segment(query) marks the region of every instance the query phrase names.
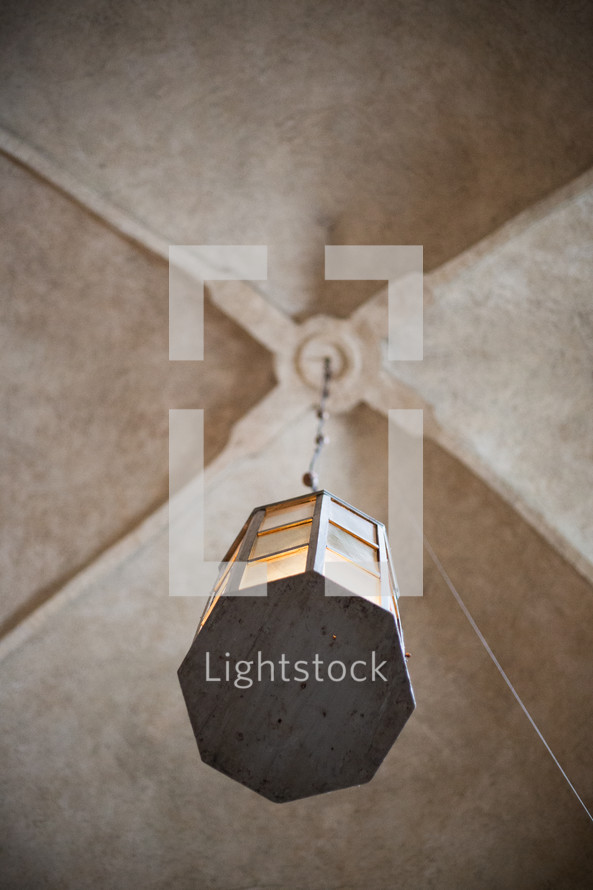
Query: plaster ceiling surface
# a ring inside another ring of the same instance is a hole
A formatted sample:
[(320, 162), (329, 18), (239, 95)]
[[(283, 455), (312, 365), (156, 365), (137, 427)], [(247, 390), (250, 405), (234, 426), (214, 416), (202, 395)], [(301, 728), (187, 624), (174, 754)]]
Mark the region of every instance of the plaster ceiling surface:
[(86, 185), (173, 243), (268, 244), (270, 251), (269, 295), (289, 313), (346, 315), (375, 289), (371, 283), (324, 283), (322, 247), (326, 244), (423, 244), (426, 270), (436, 267), (593, 163), (593, 73), (590, 4), (528, 1), (505, 5), (495, 0), (395, 3), (391, 2), (191, 3), (181, 0), (164, 3), (8, 0), (0, 10), (0, 122)]
[[(2, 369), (8, 422), (3, 430), (3, 493), (0, 791), (0, 883), (8, 888), (169, 886), (232, 890), (386, 890), (390, 888), (589, 888), (593, 871), (591, 824), (568, 779), (591, 811), (591, 594), (587, 481), (590, 477), (590, 174), (546, 198), (592, 164), (591, 7), (580, 3), (333, 3), (321, 4), (97, 3), (3, 3), (0, 12), (0, 139), (2, 190)], [(200, 763), (175, 674), (199, 620), (201, 600), (167, 597), (167, 409), (205, 408), (207, 556), (220, 557), (255, 504), (298, 493), (314, 437), (313, 391), (303, 383), (294, 362), (307, 327), (295, 323), (322, 311), (332, 317), (322, 330), (328, 343), (352, 340), (358, 370), (349, 387), (335, 380), (331, 439), (322, 464), (322, 484), (381, 519), (387, 519), (387, 408), (417, 405), (425, 410), (425, 555), (424, 596), (401, 601), (418, 709), (370, 785), (278, 808)], [(323, 282), (323, 246), (330, 243), (423, 244), (425, 260), (425, 362), (381, 368), (387, 301), (374, 282)], [(167, 361), (167, 248), (169, 244), (268, 244), (270, 276), (262, 284), (208, 283), (203, 364)], [(471, 625), (472, 619), (516, 692), (517, 699)]]

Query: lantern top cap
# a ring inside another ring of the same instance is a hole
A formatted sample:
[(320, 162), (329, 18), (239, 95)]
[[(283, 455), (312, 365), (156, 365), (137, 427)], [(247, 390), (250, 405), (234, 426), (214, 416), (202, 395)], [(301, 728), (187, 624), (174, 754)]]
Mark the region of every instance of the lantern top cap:
[(277, 508), (294, 504), (307, 502), (322, 497), (327, 497), (341, 505), (351, 510), (376, 525), (384, 527), (383, 523), (343, 499), (324, 489), (313, 492), (309, 492), (295, 497), (261, 505), (253, 509), (247, 521), (249, 521), (256, 513), (264, 510)]
[(238, 535), (225, 556), (223, 561), (225, 562), (229, 560), (234, 552), (237, 545), (245, 533), (252, 519), (256, 514), (267, 510), (314, 501), (320, 498), (327, 498), (348, 509), (375, 525), (381, 530), (385, 530), (385, 524), (359, 509), (343, 499), (324, 489), (313, 492), (309, 492), (292, 498), (288, 498), (258, 506), (252, 510)]

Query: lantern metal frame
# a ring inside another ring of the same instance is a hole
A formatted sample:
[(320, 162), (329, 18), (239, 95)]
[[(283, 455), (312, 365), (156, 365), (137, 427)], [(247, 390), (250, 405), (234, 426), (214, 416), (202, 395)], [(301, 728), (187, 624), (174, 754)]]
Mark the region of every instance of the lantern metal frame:
[[(220, 564), (218, 577), (209, 596), (198, 628), (198, 632), (208, 619), (220, 597), (226, 593), (262, 595), (263, 578), (254, 584), (244, 583), (248, 568), (255, 565), (267, 567), (287, 557), (306, 554), (299, 571), (274, 572), (274, 579), (292, 576), (312, 571), (329, 578), (354, 595), (360, 596), (391, 613), (395, 620), (401, 645), (403, 649), (403, 636), (398, 606), (399, 590), (393, 566), (385, 525), (327, 490), (318, 491), (254, 508)], [(283, 531), (310, 526), (308, 538), (304, 541), (263, 554), (254, 553), (258, 541)], [(340, 550), (335, 538), (330, 539), (332, 526), (370, 550), (376, 555), (376, 572), (371, 569), (369, 560), (358, 560)], [(357, 572), (364, 572), (379, 584), (377, 595), (364, 595), (355, 584), (344, 583), (345, 572), (335, 572), (331, 567), (343, 560)], [(311, 515), (290, 520), (262, 529), (267, 517), (273, 517), (275, 512), (285, 511), (309, 503), (313, 504)], [(343, 517), (333, 504), (365, 523), (373, 530), (374, 541), (360, 533), (361, 523), (358, 523), (359, 533), (339, 522)], [(336, 559), (328, 558), (330, 552)]]
[[(177, 673), (202, 761), (272, 801), (281, 803), (370, 782), (416, 705), (408, 672), (397, 603), (398, 590), (384, 525), (325, 489), (255, 508), (224, 557), (193, 642)], [(257, 660), (257, 682), (244, 679), (243, 669), (252, 670)], [(317, 676), (318, 666), (327, 665), (328, 677)], [(293, 677), (284, 676), (284, 665), (294, 665)], [(260, 665), (270, 667), (270, 675), (259, 675)], [(355, 675), (354, 666), (363, 666), (364, 676)], [(329, 672), (338, 664), (338, 678)], [(237, 681), (241, 664), (241, 684)]]

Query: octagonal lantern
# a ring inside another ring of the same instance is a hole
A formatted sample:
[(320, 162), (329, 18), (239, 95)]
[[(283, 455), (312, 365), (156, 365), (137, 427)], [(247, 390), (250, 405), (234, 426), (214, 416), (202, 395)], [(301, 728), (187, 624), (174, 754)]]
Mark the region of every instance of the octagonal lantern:
[(327, 491), (319, 492), (254, 509), (226, 556), (190, 649), (179, 670), (179, 678), (202, 761), (273, 801), (284, 802), (367, 782), (372, 778), (416, 705), (407, 668), (397, 603), (398, 591), (384, 526)]

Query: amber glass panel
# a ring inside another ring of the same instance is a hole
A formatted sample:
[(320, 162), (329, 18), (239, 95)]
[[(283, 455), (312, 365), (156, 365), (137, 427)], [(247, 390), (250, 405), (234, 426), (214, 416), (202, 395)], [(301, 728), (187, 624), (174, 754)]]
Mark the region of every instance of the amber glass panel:
[(260, 531), (282, 526), (312, 518), (314, 510), (315, 500), (313, 499), (307, 501), (295, 504), (267, 509), (264, 519), (260, 527)]
[(381, 590), (380, 579), (374, 575), (363, 570), (357, 565), (339, 554), (332, 551), (328, 547), (326, 554), (324, 574), (330, 579), (351, 591), (381, 606)]
[(302, 545), (308, 543), (311, 529), (311, 523), (310, 521), (303, 524), (260, 534), (255, 539), (250, 555), (250, 559), (266, 556), (270, 554), (291, 549)]
[(240, 585), (240, 589), (254, 586), (304, 572), (306, 568), (307, 548), (303, 548), (280, 556), (262, 560), (258, 560), (247, 564)]
[(361, 541), (342, 529), (330, 522), (328, 530), (327, 547), (340, 553), (359, 564), (368, 571), (374, 571), (378, 573), (379, 569), (378, 562), (378, 553), (377, 549)]
[(377, 543), (376, 532), (376, 526), (368, 520), (355, 513), (351, 510), (332, 500), (331, 504), (330, 517), (337, 524), (365, 540), (375, 544)]

